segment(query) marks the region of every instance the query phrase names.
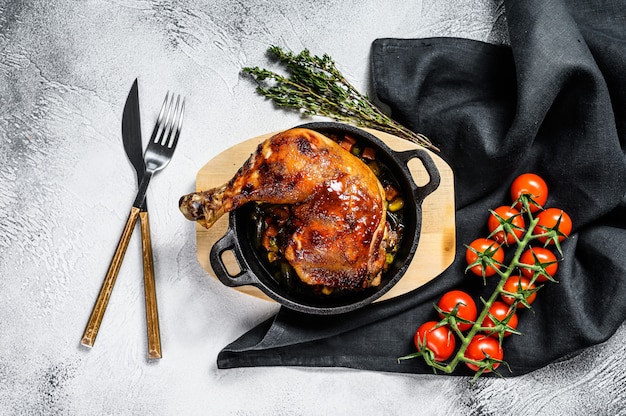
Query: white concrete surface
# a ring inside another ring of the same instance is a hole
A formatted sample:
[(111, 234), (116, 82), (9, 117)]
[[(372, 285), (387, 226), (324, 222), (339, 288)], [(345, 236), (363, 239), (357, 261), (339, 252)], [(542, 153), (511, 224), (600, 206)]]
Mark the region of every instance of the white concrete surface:
[[(354, 84), (368, 92), (370, 42), (379, 37), (455, 36), (506, 44), (506, 27), (501, 2), (490, 0), (421, 1), (327, 0), (312, 2), (301, 0), (267, 1), (168, 0), (4, 1), (0, 1), (0, 415), (386, 415), (623, 414), (626, 330), (622, 328), (612, 339), (571, 359), (518, 378), (481, 380), (471, 386), (466, 378), (385, 374), (343, 369), (259, 368), (217, 370), (215, 360), (220, 349), (276, 311), (277, 306), (239, 294), (215, 281), (196, 262), (194, 226), (178, 213), (177, 197), (194, 189), (195, 172), (209, 159), (238, 141), (302, 122), (295, 113), (279, 111), (255, 93), (253, 83), (238, 74), (243, 66), (268, 64), (264, 51), (272, 44), (330, 54)], [(124, 100), (134, 78), (139, 77), (143, 132), (148, 135), (167, 89), (188, 96), (186, 119), (180, 144), (171, 165), (153, 179), (149, 193), (164, 359), (147, 362), (139, 233), (133, 236), (94, 349), (80, 348), (79, 340), (136, 190), (135, 175), (122, 149), (120, 126)]]

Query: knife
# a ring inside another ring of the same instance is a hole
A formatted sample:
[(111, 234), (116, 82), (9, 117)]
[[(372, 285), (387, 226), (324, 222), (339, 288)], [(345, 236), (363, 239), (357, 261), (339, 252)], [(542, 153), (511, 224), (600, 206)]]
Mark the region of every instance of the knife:
[[(148, 345), (148, 358), (157, 359), (162, 357), (154, 274), (153, 259), (147, 203), (145, 198), (139, 213), (142, 240), (142, 252), (144, 275), (144, 287)], [(124, 148), (128, 157), (136, 172), (138, 187), (145, 172), (145, 165), (142, 144), (138, 89), (138, 82), (136, 78), (127, 97), (123, 112), (122, 123), (122, 134)]]

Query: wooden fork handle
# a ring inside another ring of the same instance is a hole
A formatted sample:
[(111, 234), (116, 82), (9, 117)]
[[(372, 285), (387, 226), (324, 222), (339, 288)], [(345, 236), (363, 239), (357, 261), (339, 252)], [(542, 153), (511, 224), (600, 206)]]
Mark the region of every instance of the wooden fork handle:
[(93, 347), (103, 317), (120, 268), (127, 248), (135, 225), (140, 212), (139, 208), (133, 206), (131, 210), (106, 275), (81, 340), (81, 344), (88, 347)]
[(141, 211), (139, 215), (141, 227), (144, 276), (145, 303), (147, 330), (148, 346), (148, 359), (159, 359), (162, 357), (158, 314), (153, 263), (153, 258), (148, 211)]

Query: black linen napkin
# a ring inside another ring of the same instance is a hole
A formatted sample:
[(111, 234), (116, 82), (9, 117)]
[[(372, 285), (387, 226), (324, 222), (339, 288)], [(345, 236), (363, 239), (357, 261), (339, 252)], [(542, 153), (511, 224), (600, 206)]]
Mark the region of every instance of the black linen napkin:
[[(539, 293), (532, 312), (520, 311), (518, 329), (524, 336), (511, 336), (504, 341), (505, 359), (513, 370), (500, 369), (503, 376), (524, 374), (608, 339), (626, 318), (626, 78), (626, 5), (624, 1), (543, 0), (539, 1), (504, 1), (511, 46), (497, 46), (469, 40), (446, 38), (420, 39), (378, 39), (372, 45), (372, 73), (375, 91), (379, 99), (390, 106), (394, 119), (431, 138), (455, 173), (457, 256), (451, 267), (427, 285), (404, 296), (340, 316), (310, 317), (282, 308), (276, 316), (248, 332), (220, 352), (217, 365), (221, 368), (248, 366), (338, 366), (379, 371), (429, 373), (433, 371), (419, 359), (398, 363), (396, 358), (413, 352), (412, 336), (420, 323), (437, 318), (432, 306), (445, 291), (456, 288), (468, 291), (475, 298), (488, 295), (493, 287), (483, 288), (481, 280), (465, 275), (464, 245), (485, 234), (488, 209), (509, 203), (508, 189), (513, 179), (522, 172), (536, 172), (546, 179), (551, 191), (547, 205), (566, 209), (574, 223), (574, 232), (562, 246), (565, 257), (557, 275), (558, 284), (549, 283)], [(470, 374), (469, 370), (459, 367), (455, 374)]]

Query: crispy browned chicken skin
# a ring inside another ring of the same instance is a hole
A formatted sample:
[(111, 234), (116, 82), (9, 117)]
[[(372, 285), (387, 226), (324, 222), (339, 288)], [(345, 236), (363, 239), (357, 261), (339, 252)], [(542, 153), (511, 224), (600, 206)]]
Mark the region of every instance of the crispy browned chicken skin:
[(385, 245), (387, 236), (386, 213), (383, 187), (369, 167), (329, 138), (315, 131), (298, 128), (279, 133), (261, 143), (233, 178), (223, 186), (202, 192), (191, 193), (182, 197), (179, 203), (180, 210), (190, 220), (194, 220), (208, 228), (222, 215), (251, 201), (278, 204), (289, 204), (291, 209), (290, 228), (284, 255), (302, 281), (307, 284), (346, 289), (355, 289), (378, 285), (385, 260)]

